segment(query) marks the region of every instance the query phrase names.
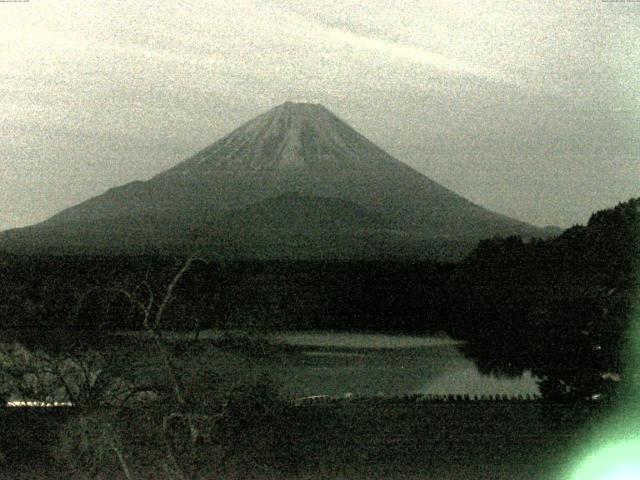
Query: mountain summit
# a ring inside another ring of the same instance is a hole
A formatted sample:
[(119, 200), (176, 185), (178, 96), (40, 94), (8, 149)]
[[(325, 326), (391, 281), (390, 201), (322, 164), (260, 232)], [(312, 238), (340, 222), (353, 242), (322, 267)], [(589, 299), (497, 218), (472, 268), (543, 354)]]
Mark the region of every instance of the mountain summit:
[[(296, 256), (305, 257), (304, 244), (313, 243), (316, 255), (346, 257), (351, 255), (351, 239), (357, 239), (358, 256), (393, 254), (418, 250), (405, 248), (408, 242), (420, 249), (424, 242), (436, 241), (473, 243), (479, 239), (499, 235), (544, 236), (543, 230), (480, 207), (433, 181), (389, 155), (320, 104), (286, 102), (256, 117), (176, 166), (144, 182), (131, 182), (63, 211), (37, 226), (6, 232), (0, 239), (0, 245), (10, 249), (47, 251), (118, 252), (183, 249), (195, 236), (215, 239), (215, 245), (242, 244), (243, 255), (259, 255), (251, 248), (279, 243), (275, 250), (285, 257), (292, 242), (296, 243)], [(331, 251), (318, 250), (320, 244), (334, 244)], [(296, 224), (295, 234), (287, 230), (287, 224)], [(353, 220), (357, 215), (367, 218), (366, 222)], [(305, 217), (293, 218), (302, 211), (306, 212)], [(340, 237), (338, 244), (328, 240)], [(300, 227), (308, 223), (307, 233)]]
[(225, 172), (236, 174), (254, 174), (260, 172), (294, 172), (303, 170), (310, 174), (323, 172), (370, 170), (385, 164), (399, 163), (319, 104), (286, 102), (251, 120), (225, 137), (164, 174), (215, 175)]

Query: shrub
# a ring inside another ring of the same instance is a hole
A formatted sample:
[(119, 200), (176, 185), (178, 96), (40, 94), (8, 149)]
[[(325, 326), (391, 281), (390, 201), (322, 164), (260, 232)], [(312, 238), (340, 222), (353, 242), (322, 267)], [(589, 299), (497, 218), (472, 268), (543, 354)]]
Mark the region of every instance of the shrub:
[(299, 458), (295, 451), (295, 443), (294, 439), (295, 425), (292, 421), (292, 404), (282, 397), (273, 381), (268, 376), (262, 376), (254, 380), (239, 383), (230, 390), (226, 399), (222, 417), (219, 423), (219, 433), (223, 446), (226, 466), (242, 477), (250, 471), (279, 470), (288, 470), (297, 466)]
[(119, 434), (114, 427), (114, 420), (105, 413), (94, 413), (74, 417), (67, 421), (61, 430), (58, 444), (53, 449), (52, 453), (57, 462), (74, 472), (94, 477), (102, 472), (111, 478), (118, 469), (122, 471), (127, 479), (131, 479), (132, 475), (124, 455), (122, 442)]

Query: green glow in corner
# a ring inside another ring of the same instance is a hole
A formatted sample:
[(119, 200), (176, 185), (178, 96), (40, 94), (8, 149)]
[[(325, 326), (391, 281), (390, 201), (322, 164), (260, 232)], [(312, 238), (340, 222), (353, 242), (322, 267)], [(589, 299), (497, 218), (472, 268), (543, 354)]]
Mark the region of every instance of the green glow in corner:
[(595, 430), (586, 453), (575, 457), (575, 462), (568, 475), (562, 476), (560, 480), (640, 480), (640, 271), (637, 271), (636, 289), (634, 307), (632, 311), (630, 344), (626, 353), (626, 362), (625, 375), (629, 380), (623, 393), (625, 400), (618, 406), (617, 410), (607, 422)]
[(586, 458), (573, 473), (569, 480), (640, 480), (640, 441), (633, 441), (614, 445), (600, 450)]

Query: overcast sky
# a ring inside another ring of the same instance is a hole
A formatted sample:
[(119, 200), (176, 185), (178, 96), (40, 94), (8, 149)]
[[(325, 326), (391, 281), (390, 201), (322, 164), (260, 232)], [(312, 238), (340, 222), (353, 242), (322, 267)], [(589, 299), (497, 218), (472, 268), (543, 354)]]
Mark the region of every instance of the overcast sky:
[(0, 3), (0, 229), (31, 224), (119, 184), (149, 177), (172, 166), (254, 116), (286, 100), (320, 102), (387, 151), (424, 174), (485, 207), (539, 225), (584, 223), (591, 212), (640, 194), (640, 1), (531, 1), (347, 0), (299, 1), (147, 1), (33, 0), (25, 3)]

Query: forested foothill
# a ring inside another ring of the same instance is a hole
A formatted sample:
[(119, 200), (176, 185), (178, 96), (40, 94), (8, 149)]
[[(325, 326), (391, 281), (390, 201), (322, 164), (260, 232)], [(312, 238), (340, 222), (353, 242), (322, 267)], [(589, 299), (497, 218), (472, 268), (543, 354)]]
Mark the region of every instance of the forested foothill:
[(638, 332), (637, 300), (640, 257), (640, 200), (636, 199), (593, 214), (586, 226), (574, 226), (555, 239), (525, 243), (517, 238), (486, 240), (457, 268), (451, 291), (457, 298), (452, 303), (454, 309), (448, 331), (454, 336), (468, 341), (464, 350), (485, 370), (509, 373), (530, 369), (541, 379), (541, 392), (544, 398), (574, 400), (610, 391), (632, 378), (624, 375), (624, 360), (632, 347), (631, 341)]

